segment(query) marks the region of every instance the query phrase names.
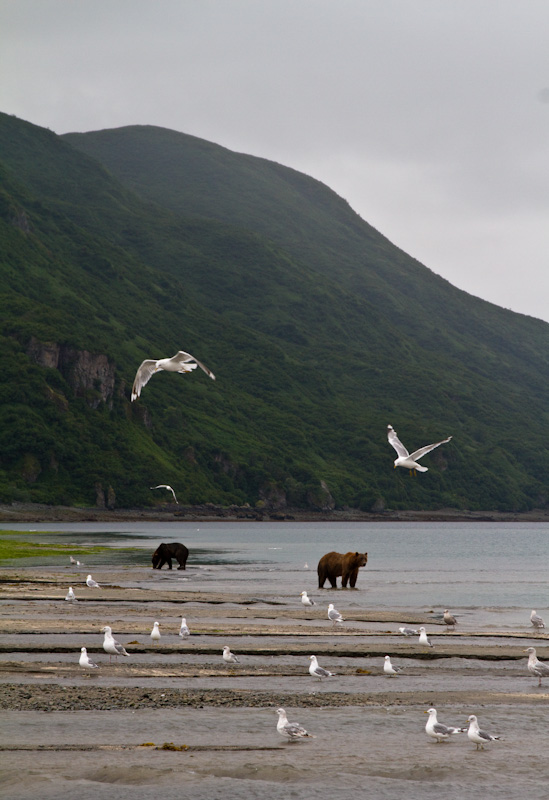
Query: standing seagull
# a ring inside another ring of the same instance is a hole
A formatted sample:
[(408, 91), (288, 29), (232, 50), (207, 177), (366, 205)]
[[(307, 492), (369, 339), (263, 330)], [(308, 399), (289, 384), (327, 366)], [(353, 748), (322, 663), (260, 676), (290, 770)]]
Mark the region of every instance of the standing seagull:
[(394, 468), (401, 467), (409, 469), (411, 474), (415, 474), (415, 471), (425, 472), (429, 469), (417, 463), (417, 460), (442, 444), (451, 440), (452, 436), (436, 443), (425, 446), (417, 450), (410, 454), (406, 448), (399, 439), (396, 432), (390, 424), (387, 428), (388, 441), (396, 451), (398, 456), (394, 463)]
[(74, 565), (76, 565), (78, 563), (76, 559), (72, 556), (69, 556), (70, 563)]
[(438, 743), (447, 739), (452, 735), (463, 732), (465, 729), (448, 726), (438, 722), (437, 717), (437, 712), (435, 708), (431, 708), (423, 713), (429, 714), (429, 718), (424, 729), (429, 737), (436, 738)]
[(301, 595), (301, 601), (304, 606), (312, 606), (316, 604), (315, 601), (308, 597), (307, 592), (302, 590)]
[(450, 627), (454, 628), (457, 623), (457, 619), (451, 614), (450, 614), (448, 609), (444, 609), (443, 619), (447, 627)]
[(163, 488), (171, 492), (173, 496), (175, 503), (178, 504), (178, 501), (176, 497), (175, 493), (173, 489), (170, 485), (165, 485), (163, 484), (155, 486), (149, 488), (152, 490)]
[(433, 645), (432, 645), (427, 637), (426, 631), (424, 627), (420, 627), (419, 630), (419, 644), (423, 646), (433, 647)]
[(226, 664), (233, 664), (240, 663), (238, 658), (231, 652), (229, 646), (224, 646), (223, 651), (223, 659)]
[(398, 632), (405, 636), (418, 635), (419, 633), (420, 632), (416, 629), (412, 629), (407, 627), (399, 627)]
[(65, 598), (66, 601), (73, 602), (77, 602), (77, 599), (73, 590), (72, 586), (70, 586), (67, 594)]
[(161, 636), (159, 628), (159, 622), (155, 621), (153, 625), (153, 628), (150, 635), (153, 644), (158, 644), (160, 641)]
[(500, 736), (494, 736), (484, 731), (480, 730), (477, 718), (474, 714), (468, 717), (469, 726), (467, 734), (470, 741), (476, 744), (476, 749), (484, 749), (484, 744), (488, 743), (494, 740), (499, 740)]
[(110, 626), (106, 626), (102, 628), (102, 632), (105, 634), (104, 638), (103, 647), (106, 653), (109, 654), (109, 663), (111, 660), (111, 656), (113, 655), (117, 656), (120, 655), (129, 657), (129, 655), (123, 646), (116, 640), (112, 637), (112, 630)]
[(99, 584), (92, 578), (91, 574), (90, 573), (87, 577), (86, 582), (87, 586), (91, 588), (101, 588)]
[(541, 681), (542, 677), (549, 677), (549, 664), (538, 660), (535, 648), (530, 647), (525, 650), (529, 655), (527, 667), (529, 672), (533, 675), (539, 678), (538, 686), (541, 687)]
[(288, 737), (289, 741), (295, 741), (304, 738), (315, 738), (313, 735), (308, 733), (304, 727), (297, 723), (289, 722), (287, 716), (285, 709), (279, 707), (277, 710), (278, 717), (277, 730), (280, 735)]
[(332, 621), (334, 626), (339, 623), (343, 623), (344, 619), (340, 613), (335, 609), (333, 604), (329, 603), (327, 614), (328, 615), (328, 619)]
[(390, 659), (389, 655), (384, 656), (384, 673), (390, 677), (394, 676), (404, 669), (404, 667), (397, 666), (393, 666)]
[(309, 672), (312, 677), (316, 677), (320, 680), (323, 678), (333, 677), (335, 674), (319, 666), (316, 655), (312, 655), (308, 657), (310, 658), (311, 663), (309, 667)]
[(79, 658), (79, 666), (84, 669), (91, 669), (98, 668), (98, 665), (91, 661), (88, 656), (86, 647), (81, 647), (81, 654)]
[(179, 635), (183, 638), (189, 638), (190, 636), (190, 631), (186, 622), (186, 618), (182, 617), (181, 627), (180, 630)]
[(545, 628), (545, 624), (543, 618), (537, 614), (536, 610), (532, 610), (530, 618), (531, 623), (536, 629), (540, 629)]
[(215, 380), (215, 375), (203, 364), (190, 354), (180, 350), (176, 355), (171, 358), (164, 358), (156, 360), (144, 360), (138, 369), (135, 377), (132, 389), (131, 398), (132, 402), (139, 397), (143, 388), (155, 373), (161, 370), (180, 373), (187, 373), (199, 367), (212, 379)]

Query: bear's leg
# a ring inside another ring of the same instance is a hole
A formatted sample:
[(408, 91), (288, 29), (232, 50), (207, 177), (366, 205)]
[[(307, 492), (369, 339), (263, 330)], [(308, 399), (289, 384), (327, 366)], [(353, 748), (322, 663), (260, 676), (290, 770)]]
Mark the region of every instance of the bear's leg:
[(168, 567), (171, 571), (172, 569), (172, 561), (170, 557), (169, 556), (166, 560), (167, 565), (168, 563)]
[(333, 589), (337, 589), (337, 576), (335, 577), (333, 577), (329, 575), (328, 578), (330, 582), (332, 590)]
[(354, 570), (353, 570), (350, 576), (350, 588), (354, 589), (356, 585), (358, 574), (358, 569)]

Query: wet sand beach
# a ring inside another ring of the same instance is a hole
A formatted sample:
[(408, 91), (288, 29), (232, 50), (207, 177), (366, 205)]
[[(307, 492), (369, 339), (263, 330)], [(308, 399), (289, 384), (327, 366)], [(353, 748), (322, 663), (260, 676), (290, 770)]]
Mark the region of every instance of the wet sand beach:
[[(314, 593), (318, 604), (310, 609), (301, 605), (298, 593), (275, 596), (255, 585), (252, 592), (185, 590), (182, 571), (158, 573), (144, 566), (93, 569), (102, 589), (90, 589), (68, 568), (15, 567), (0, 569), (0, 701), (2, 708), (0, 791), (10, 798), (175, 798), (321, 797), (428, 798), (443, 793), (450, 799), (475, 790), (486, 798), (517, 798), (527, 787), (541, 796), (549, 778), (546, 751), (549, 682), (540, 688), (526, 670), (525, 648), (535, 641), (540, 659), (549, 660), (549, 635), (518, 628), (514, 630), (459, 625), (455, 632), (429, 614), (367, 608), (366, 594), (340, 590)], [(440, 745), (425, 736), (426, 709), (435, 706), (443, 723), (464, 726), (470, 713), (501, 739), (479, 752), (463, 733)], [(276, 731), (278, 706), (286, 708), (290, 720), (302, 723), (316, 738), (288, 744)], [(103, 650), (101, 628), (108, 623), (130, 655), (111, 664)], [(396, 632), (399, 625), (426, 626), (434, 648), (426, 648)], [(308, 674), (310, 653), (336, 676), (319, 682)], [(334, 628), (325, 615), (328, 602), (345, 607), (345, 624)], [(394, 679), (383, 674), (383, 656), (387, 653), (406, 669)], [(77, 665), (81, 645), (100, 668), (86, 672)], [(228, 667), (220, 656), (226, 643), (241, 661)], [(186, 616), (192, 635), (183, 641), (178, 635), (181, 616)], [(153, 620), (159, 620), (162, 638), (156, 646), (149, 637)], [(76, 586), (77, 604), (63, 601), (70, 581)]]

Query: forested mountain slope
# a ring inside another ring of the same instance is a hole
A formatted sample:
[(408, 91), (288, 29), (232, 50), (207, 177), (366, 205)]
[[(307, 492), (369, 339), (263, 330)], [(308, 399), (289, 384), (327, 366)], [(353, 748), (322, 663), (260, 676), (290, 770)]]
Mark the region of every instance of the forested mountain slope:
[[(440, 507), (523, 509), (544, 504), (549, 482), (549, 456), (539, 444), (549, 433), (545, 388), (548, 374), (549, 325), (484, 303), (456, 289), (400, 251), (352, 212), (348, 205), (320, 183), (278, 165), (232, 152), (183, 134), (146, 127), (62, 137), (12, 117), (0, 115), (0, 268), (2, 272), (0, 478), (0, 500), (130, 505), (158, 502), (148, 486), (170, 482), (182, 502), (240, 503), (324, 507), (332, 505), (427, 508)], [(180, 347), (193, 353), (217, 373), (215, 384), (199, 371), (191, 376), (160, 374), (151, 380), (137, 403), (129, 403), (130, 384), (141, 359), (173, 355)], [(424, 459), (430, 471), (416, 479), (392, 467), (393, 455), (384, 430), (390, 421), (410, 449), (453, 433), (453, 441)]]

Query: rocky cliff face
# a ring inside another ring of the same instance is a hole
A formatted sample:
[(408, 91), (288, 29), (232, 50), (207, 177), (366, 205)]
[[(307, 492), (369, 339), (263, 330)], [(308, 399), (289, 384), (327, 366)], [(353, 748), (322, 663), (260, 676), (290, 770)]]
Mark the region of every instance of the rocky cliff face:
[(58, 369), (77, 396), (83, 396), (91, 407), (96, 408), (103, 402), (112, 407), (112, 402), (115, 383), (115, 366), (104, 354), (94, 354), (84, 350), (78, 350), (66, 345), (62, 345), (52, 342), (41, 342), (32, 336), (27, 348), (27, 353), (32, 360), (41, 366)]

